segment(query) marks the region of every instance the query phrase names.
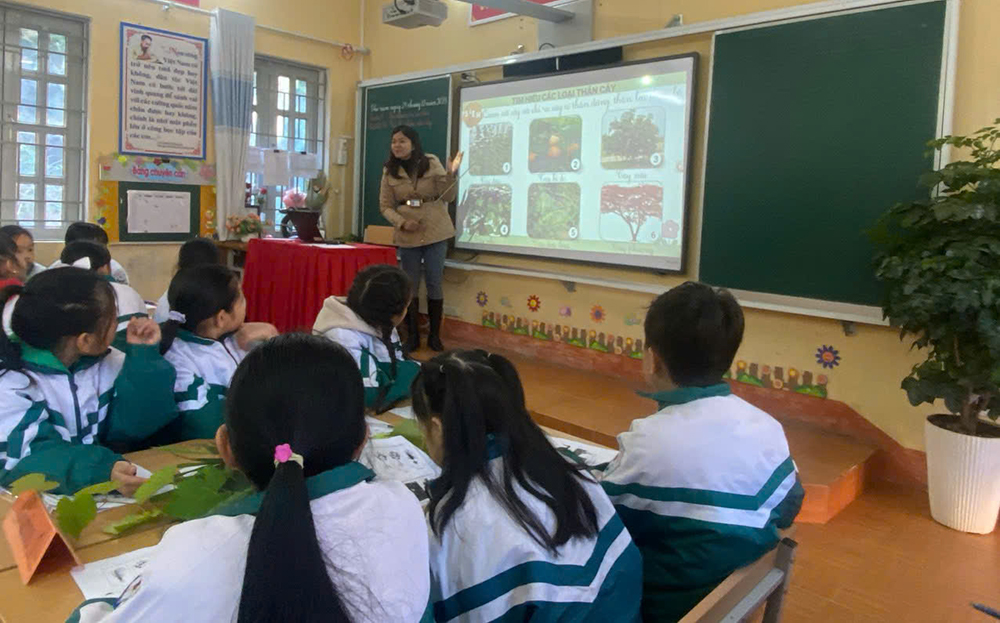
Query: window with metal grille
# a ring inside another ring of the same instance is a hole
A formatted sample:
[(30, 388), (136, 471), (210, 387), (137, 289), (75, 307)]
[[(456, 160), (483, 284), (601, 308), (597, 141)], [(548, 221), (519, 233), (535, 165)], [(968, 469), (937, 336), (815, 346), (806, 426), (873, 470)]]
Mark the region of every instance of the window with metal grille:
[[(255, 59), (251, 145), (256, 147), (319, 154), (322, 162), (326, 143), (325, 110), (326, 78), (325, 70), (258, 55)], [(280, 225), (282, 215), (277, 211), (282, 207), (281, 196), (290, 186), (306, 192), (308, 178), (292, 177), (286, 185), (267, 186), (267, 203), (260, 213), (266, 230), (273, 231)], [(248, 172), (246, 181), (254, 188), (262, 188), (262, 175), (258, 172)]]
[(85, 21), (0, 2), (0, 24), (4, 55), (0, 86), (2, 97), (2, 118), (0, 122), (0, 220), (4, 224), (18, 224), (32, 231), (36, 239), (62, 240), (67, 225), (86, 216), (84, 203), (87, 51), (88, 25)]

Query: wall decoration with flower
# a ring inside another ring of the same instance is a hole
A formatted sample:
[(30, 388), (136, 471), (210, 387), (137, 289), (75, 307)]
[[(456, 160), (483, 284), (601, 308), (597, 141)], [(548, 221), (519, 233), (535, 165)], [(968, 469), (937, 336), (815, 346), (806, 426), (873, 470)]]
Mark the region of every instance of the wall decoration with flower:
[(590, 313), (591, 320), (597, 323), (603, 323), (606, 319), (606, 313), (603, 307), (599, 305), (594, 305), (591, 309), (591, 315)]
[(476, 302), (479, 307), (484, 307), (488, 304), (489, 298), (485, 291), (479, 291), (476, 296)]
[(840, 365), (841, 361), (841, 357), (838, 350), (832, 346), (824, 345), (817, 349), (816, 356), (817, 363), (826, 369), (832, 369)]
[(534, 313), (539, 311), (541, 307), (541, 300), (537, 295), (533, 294), (528, 297), (527, 302), (527, 306), (530, 311)]
[(827, 398), (829, 379), (826, 375), (822, 374), (815, 376), (811, 371), (800, 371), (793, 367), (771, 366), (767, 364), (749, 363), (741, 360), (736, 362), (735, 373), (727, 372), (725, 378), (738, 382), (765, 388), (795, 392), (821, 398)]

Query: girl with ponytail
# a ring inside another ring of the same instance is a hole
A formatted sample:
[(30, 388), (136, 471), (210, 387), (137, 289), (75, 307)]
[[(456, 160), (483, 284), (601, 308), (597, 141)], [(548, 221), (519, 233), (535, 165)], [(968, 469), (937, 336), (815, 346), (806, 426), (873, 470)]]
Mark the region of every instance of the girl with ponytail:
[(226, 464), (245, 473), (258, 492), (218, 511), (217, 515), (171, 527), (153, 552), (143, 574), (118, 602), (108, 621), (172, 620), (189, 622), (416, 623), (426, 618), (429, 592), (426, 525), (418, 501), (402, 483), (371, 480), (375, 474), (355, 460), (367, 440), (362, 381), (355, 362), (343, 348), (317, 336), (290, 334), (272, 339), (248, 354), (232, 380), (224, 425), (216, 434), (216, 444)]
[(174, 370), (159, 354), (160, 328), (148, 319), (133, 319), (128, 325), (122, 351), (110, 347), (116, 331), (115, 295), (111, 285), (93, 272), (68, 266), (36, 275), (26, 286), (12, 285), (0, 292), (0, 306), (11, 309), (9, 333), (0, 330), (0, 485), (6, 486), (27, 473), (41, 473), (59, 485), (57, 493), (74, 493), (84, 487), (109, 480), (117, 481), (120, 491), (128, 496), (144, 481), (136, 476), (136, 468), (116, 452), (144, 445), (150, 436), (176, 416), (173, 394)]
[(440, 622), (456, 620), (469, 623), (503, 620), (575, 621), (600, 623), (639, 622), (643, 569), (639, 552), (603, 490), (581, 467), (570, 463), (559, 454), (527, 412), (521, 383), (513, 365), (505, 358), (480, 351), (461, 351), (439, 356), (424, 364), (412, 387), (413, 409), (424, 432), (429, 455), (442, 467), (442, 476), (431, 485), (428, 518), (431, 529), (431, 587), (435, 619)]
[(212, 438), (222, 422), (226, 392), (237, 367), (251, 347), (278, 334), (272, 325), (264, 323), (245, 323), (246, 301), (240, 287), (238, 274), (224, 266), (213, 264), (202, 264), (181, 270), (175, 275), (168, 290), (169, 308), (168, 320), (162, 326), (163, 338), (159, 349), (176, 370), (175, 394), (179, 417), (159, 435), (156, 441), (165, 444), (191, 439)]
[(346, 299), (335, 297), (327, 298), (314, 324), (313, 332), (344, 346), (354, 357), (362, 373), (365, 387), (365, 405), (377, 413), (382, 413), (409, 395), (410, 386), (419, 369), (419, 364), (406, 359), (396, 328), (405, 318), (413, 296), (412, 284), (405, 272), (394, 265), (370, 265), (357, 274)]

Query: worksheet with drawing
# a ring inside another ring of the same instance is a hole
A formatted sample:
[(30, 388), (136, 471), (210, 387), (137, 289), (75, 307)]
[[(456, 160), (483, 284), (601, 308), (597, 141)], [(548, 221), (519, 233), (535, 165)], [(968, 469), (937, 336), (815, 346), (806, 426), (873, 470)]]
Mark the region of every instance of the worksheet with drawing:
[(186, 191), (140, 190), (130, 190), (126, 191), (128, 211), (128, 232), (134, 234), (181, 234), (190, 233), (191, 225), (191, 193)]

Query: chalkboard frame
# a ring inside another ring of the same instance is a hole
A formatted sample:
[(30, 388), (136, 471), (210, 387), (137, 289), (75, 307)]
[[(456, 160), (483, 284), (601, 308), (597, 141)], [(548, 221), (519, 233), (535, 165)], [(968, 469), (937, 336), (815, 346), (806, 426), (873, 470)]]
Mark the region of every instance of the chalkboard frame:
[[(119, 242), (183, 242), (198, 236), (200, 228), (200, 203), (201, 185), (185, 185), (164, 183), (118, 182), (118, 204)], [(171, 233), (129, 233), (128, 228), (128, 190), (186, 192), (190, 192), (191, 198), (189, 220), (190, 228), (188, 232), (179, 234)]]
[[(454, 103), (457, 111), (461, 105), (461, 91), (466, 88), (503, 83), (510, 83), (541, 78), (566, 75), (675, 60), (688, 59), (692, 61), (690, 90), (691, 96), (687, 131), (688, 135), (687, 145), (683, 215), (683, 223), (681, 231), (681, 249), (678, 268), (654, 268), (619, 264), (611, 255), (604, 261), (549, 256), (524, 252), (518, 247), (509, 250), (499, 247), (486, 250), (457, 243), (455, 238), (454, 248), (477, 254), (482, 253), (493, 253), (506, 256), (570, 263), (577, 265), (600, 267), (615, 267), (629, 272), (663, 275), (686, 275), (690, 266), (688, 258), (691, 248), (689, 237), (692, 233), (691, 225), (694, 148), (697, 136), (695, 132), (697, 117), (699, 73), (701, 56), (698, 51), (645, 59), (639, 59), (606, 65), (520, 76), (479, 83), (460, 85)], [(460, 112), (455, 115), (457, 124), (461, 122)], [(454, 133), (457, 143), (459, 133)], [(459, 182), (459, 193), (463, 190)], [(453, 213), (453, 220), (458, 217)], [(453, 144), (453, 150), (458, 148)]]

